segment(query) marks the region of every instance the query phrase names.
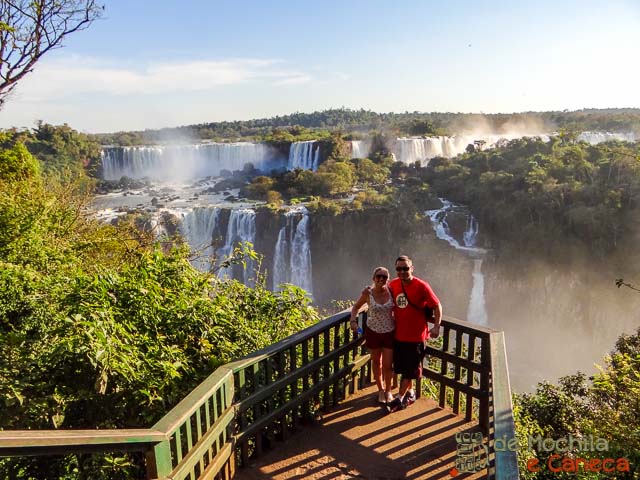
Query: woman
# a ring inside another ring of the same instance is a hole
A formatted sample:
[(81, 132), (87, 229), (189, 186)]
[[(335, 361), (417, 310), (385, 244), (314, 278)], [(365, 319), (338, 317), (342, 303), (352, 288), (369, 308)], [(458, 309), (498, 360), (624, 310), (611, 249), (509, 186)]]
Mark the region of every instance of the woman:
[(390, 402), (393, 398), (391, 393), (392, 383), (393, 340), (395, 324), (392, 316), (393, 300), (387, 284), (390, 272), (384, 267), (377, 267), (373, 274), (373, 285), (365, 289), (351, 311), (350, 326), (353, 332), (357, 333), (358, 325), (356, 319), (359, 310), (366, 302), (368, 306), (367, 325), (365, 332), (365, 344), (371, 353), (373, 373), (378, 389), (378, 402), (383, 403)]

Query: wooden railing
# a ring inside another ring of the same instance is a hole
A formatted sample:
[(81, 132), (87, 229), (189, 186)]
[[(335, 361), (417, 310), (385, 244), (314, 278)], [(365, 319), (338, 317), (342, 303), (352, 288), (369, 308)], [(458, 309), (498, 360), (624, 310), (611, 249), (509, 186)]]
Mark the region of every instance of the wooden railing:
[[(506, 444), (515, 437), (515, 428), (503, 332), (462, 321), (446, 316), (442, 321), (441, 334), (442, 340), (438, 342), (429, 341), (426, 347), (427, 359), (423, 369), (424, 378), (428, 379), (438, 390), (433, 394), (438, 400), (441, 407), (450, 406), (455, 414), (464, 413), (467, 422), (477, 417), (479, 426), (488, 439), (488, 445), (492, 458), (488, 459), (490, 476), (502, 480), (518, 479), (517, 452), (510, 450), (494, 451), (495, 439), (498, 438)], [(417, 388), (418, 396), (425, 388)]]
[[(219, 368), (150, 429), (128, 430), (100, 430), (0, 431), (0, 456), (27, 456), (32, 455), (132, 451), (145, 452), (148, 479), (231, 479), (237, 467), (246, 465), (249, 459), (260, 454), (264, 448), (274, 446), (275, 440), (283, 440), (300, 424), (312, 420), (318, 411), (328, 409), (364, 386), (370, 375), (370, 357), (362, 348), (362, 337), (354, 338), (349, 328), (349, 311), (343, 311), (252, 355)], [(444, 340), (442, 348), (428, 347), (428, 352), (441, 363), (438, 368), (426, 367), (424, 373), (440, 387), (440, 404), (444, 407), (451, 390), (455, 392), (452, 407), (457, 414), (461, 409), (460, 396), (464, 396), (464, 412), (470, 420), (475, 407), (481, 427), (501, 438), (514, 435), (504, 343), (501, 333), (447, 318), (443, 323)], [(495, 456), (495, 478), (501, 480), (517, 478), (517, 462), (514, 476), (504, 476), (514, 465), (515, 451)], [(366, 323), (366, 313), (360, 313), (361, 326)]]

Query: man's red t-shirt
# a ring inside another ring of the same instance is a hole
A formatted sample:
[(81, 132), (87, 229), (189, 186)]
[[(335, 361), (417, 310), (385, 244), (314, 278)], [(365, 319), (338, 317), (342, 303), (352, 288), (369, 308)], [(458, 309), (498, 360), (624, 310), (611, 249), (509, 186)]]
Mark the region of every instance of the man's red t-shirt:
[(412, 305), (407, 301), (399, 278), (394, 279), (388, 284), (394, 300), (394, 306), (393, 311), (395, 319), (395, 339), (404, 342), (424, 342), (428, 337), (428, 328), (423, 309), (426, 307), (435, 308), (440, 302), (429, 284), (423, 280), (414, 276), (409, 284), (404, 286), (404, 290)]

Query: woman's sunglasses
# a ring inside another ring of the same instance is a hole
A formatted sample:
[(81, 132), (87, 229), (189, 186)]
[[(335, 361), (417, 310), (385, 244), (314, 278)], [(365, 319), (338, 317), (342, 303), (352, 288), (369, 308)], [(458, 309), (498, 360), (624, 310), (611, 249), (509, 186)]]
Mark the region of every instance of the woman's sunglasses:
[(388, 276), (387, 275), (377, 274), (375, 275), (375, 279), (386, 279), (384, 280), (388, 279)]

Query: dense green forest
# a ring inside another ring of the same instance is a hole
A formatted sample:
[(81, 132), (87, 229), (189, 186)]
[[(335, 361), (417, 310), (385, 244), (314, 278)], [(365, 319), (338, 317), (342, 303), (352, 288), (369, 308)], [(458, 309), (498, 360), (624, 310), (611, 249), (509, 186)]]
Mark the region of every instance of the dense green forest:
[(301, 127), (318, 133), (322, 131), (339, 131), (356, 137), (372, 131), (382, 131), (398, 136), (461, 134), (481, 129), (486, 132), (501, 133), (512, 131), (527, 131), (531, 133), (546, 133), (563, 130), (574, 132), (591, 131), (630, 132), (640, 133), (640, 109), (587, 109), (575, 111), (533, 112), (506, 114), (438, 113), (405, 112), (401, 113), (378, 113), (367, 110), (352, 110), (343, 108), (310, 113), (296, 113), (289, 115), (255, 120), (215, 122), (154, 130), (100, 134), (94, 136), (103, 145), (135, 145), (159, 143), (171, 141), (230, 140), (265, 140), (274, 135), (295, 133), (295, 129)]
[(485, 228), (490, 231), (496, 244), (550, 248), (564, 242), (585, 244), (591, 252), (603, 255), (614, 250), (634, 225), (640, 203), (640, 144), (613, 141), (597, 145), (567, 141), (557, 137), (547, 141), (522, 138), (488, 151), (470, 152), (455, 159), (433, 159), (423, 175), (438, 195), (470, 206)]

